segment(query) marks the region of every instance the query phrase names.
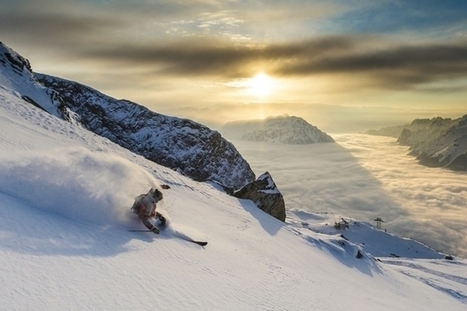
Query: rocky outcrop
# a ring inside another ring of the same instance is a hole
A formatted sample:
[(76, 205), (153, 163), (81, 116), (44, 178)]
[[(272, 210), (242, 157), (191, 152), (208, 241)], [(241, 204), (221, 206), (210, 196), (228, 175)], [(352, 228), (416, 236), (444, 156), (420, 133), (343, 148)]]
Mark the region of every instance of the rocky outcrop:
[(91, 88), (75, 82), (40, 74), (35, 74), (43, 84), (59, 93), (67, 106), (80, 117), (81, 122), (87, 129), (116, 143), (152, 161), (175, 170), (197, 181), (203, 181), (212, 180), (231, 188), (238, 189), (254, 180), (255, 176), (249, 165), (232, 144), (222, 137), (220, 133), (191, 120), (165, 116), (154, 112), (138, 104), (125, 100), (118, 100), (105, 95)]
[(245, 186), (239, 190), (233, 193), (234, 196), (239, 198), (252, 200), (260, 209), (280, 220), (285, 222), (286, 216), (285, 203), (282, 195), (278, 189), (271, 176), (268, 172), (267, 172), (259, 176), (257, 180)]
[(43, 86), (34, 75), (29, 61), (7, 46), (0, 42), (0, 84), (7, 87), (15, 92), (21, 98), (25, 101), (49, 113), (58, 117), (75, 123), (74, 116), (69, 109), (65, 106), (58, 93), (51, 89)]
[(283, 115), (284, 116), (272, 117), (261, 120), (235, 121), (226, 123), (220, 130), (226, 136), (235, 139), (254, 141), (262, 141), (286, 144), (309, 144), (329, 142), (334, 142), (333, 138), (316, 127), (310, 124), (302, 118), (293, 116)]

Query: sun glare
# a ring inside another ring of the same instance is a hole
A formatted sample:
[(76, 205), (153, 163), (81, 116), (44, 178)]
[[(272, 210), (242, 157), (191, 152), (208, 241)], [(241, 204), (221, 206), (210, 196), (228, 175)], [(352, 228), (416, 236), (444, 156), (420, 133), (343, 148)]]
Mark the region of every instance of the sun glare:
[(249, 90), (251, 94), (259, 98), (263, 98), (268, 96), (272, 93), (274, 86), (273, 80), (267, 75), (263, 73), (258, 73), (255, 77), (251, 79), (251, 83), (249, 87)]

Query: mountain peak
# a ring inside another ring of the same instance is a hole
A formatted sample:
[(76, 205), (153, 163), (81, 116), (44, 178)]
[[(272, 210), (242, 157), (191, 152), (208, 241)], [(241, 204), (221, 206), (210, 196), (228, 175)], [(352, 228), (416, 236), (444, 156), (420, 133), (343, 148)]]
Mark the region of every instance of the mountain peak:
[(2, 42), (0, 40), (0, 63), (4, 66), (8, 66), (16, 73), (21, 75), (26, 69), (31, 75), (32, 69), (29, 61), (25, 58), (20, 55), (15, 51), (7, 46)]
[(227, 136), (235, 139), (255, 141), (264, 141), (288, 144), (309, 144), (327, 142), (334, 142), (333, 138), (307, 122), (301, 117), (285, 115), (267, 117), (266, 119), (256, 120), (235, 121), (226, 123), (220, 130)]

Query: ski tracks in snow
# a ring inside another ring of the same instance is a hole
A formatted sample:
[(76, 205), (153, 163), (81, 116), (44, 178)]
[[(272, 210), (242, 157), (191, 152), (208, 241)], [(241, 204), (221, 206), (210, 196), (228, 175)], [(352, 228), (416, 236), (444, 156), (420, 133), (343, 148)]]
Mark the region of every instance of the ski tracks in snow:
[(403, 274), (419, 281), (437, 290), (449, 295), (467, 305), (467, 276), (455, 275), (448, 273), (442, 271), (444, 266), (457, 264), (466, 267), (467, 263), (456, 261), (448, 261), (444, 262), (440, 260), (432, 261), (419, 261), (415, 262), (409, 259), (403, 260), (382, 259), (381, 261), (385, 264), (390, 265), (397, 271)]

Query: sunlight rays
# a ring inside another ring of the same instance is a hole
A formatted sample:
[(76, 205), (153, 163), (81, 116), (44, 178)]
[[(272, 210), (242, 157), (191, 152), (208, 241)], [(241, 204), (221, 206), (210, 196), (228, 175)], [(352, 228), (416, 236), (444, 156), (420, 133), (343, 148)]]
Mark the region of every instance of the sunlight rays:
[(274, 89), (274, 83), (273, 79), (264, 73), (262, 72), (261, 72), (251, 79), (249, 83), (248, 92), (255, 97), (261, 99), (263, 99), (269, 96), (273, 93)]
[(230, 88), (236, 89), (237, 95), (244, 97), (244, 99), (248, 100), (257, 101), (263, 101), (266, 99), (271, 97), (276, 94), (278, 84), (277, 80), (272, 77), (261, 71), (254, 76), (250, 78), (243, 78), (230, 81), (224, 84)]

